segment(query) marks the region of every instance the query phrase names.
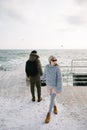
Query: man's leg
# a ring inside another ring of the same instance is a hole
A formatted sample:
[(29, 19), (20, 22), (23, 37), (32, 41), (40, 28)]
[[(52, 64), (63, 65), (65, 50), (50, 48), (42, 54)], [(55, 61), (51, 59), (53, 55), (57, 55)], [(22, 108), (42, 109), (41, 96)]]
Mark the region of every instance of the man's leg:
[(30, 88), (32, 96), (32, 101), (35, 101), (35, 82), (31, 80), (30, 83)]
[(42, 100), (41, 95), (41, 84), (40, 80), (37, 80), (36, 83), (37, 90), (38, 102), (40, 102)]

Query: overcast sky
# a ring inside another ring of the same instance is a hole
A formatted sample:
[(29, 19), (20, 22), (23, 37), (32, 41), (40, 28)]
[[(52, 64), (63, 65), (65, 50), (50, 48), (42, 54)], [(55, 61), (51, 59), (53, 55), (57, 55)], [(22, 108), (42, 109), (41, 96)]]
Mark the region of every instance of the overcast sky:
[(0, 49), (47, 49), (63, 49), (87, 49), (87, 0), (0, 0)]

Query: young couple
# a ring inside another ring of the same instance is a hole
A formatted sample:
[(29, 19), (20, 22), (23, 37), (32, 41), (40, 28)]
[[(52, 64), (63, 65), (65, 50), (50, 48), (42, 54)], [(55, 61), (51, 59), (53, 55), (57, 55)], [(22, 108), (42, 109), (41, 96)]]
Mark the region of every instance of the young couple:
[[(46, 80), (46, 83), (48, 91), (50, 95), (50, 101), (49, 108), (48, 112), (46, 116), (45, 123), (49, 123), (50, 122), (52, 109), (53, 107), (53, 110), (54, 114), (58, 114), (58, 110), (56, 105), (55, 100), (57, 94), (61, 93), (62, 89), (62, 78), (60, 68), (58, 64), (57, 63), (57, 59), (56, 57), (51, 55), (48, 59), (48, 61), (49, 63), (45, 66), (44, 73), (43, 73), (41, 65), (39, 58), (38, 54), (37, 56), (37, 52), (38, 51), (34, 50), (30, 53), (29, 59), (26, 63), (26, 68), (25, 66), (26, 70), (25, 69), (26, 73), (30, 80), (30, 86), (32, 97), (32, 101), (35, 101), (35, 93), (34, 88), (35, 90), (35, 84), (37, 88), (38, 103), (39, 102), (42, 100), (41, 93), (41, 80)], [(30, 76), (28, 72), (27, 74), (28, 68), (27, 70), (28, 62), (29, 61), (36, 61), (37, 65), (38, 73), (34, 76)]]

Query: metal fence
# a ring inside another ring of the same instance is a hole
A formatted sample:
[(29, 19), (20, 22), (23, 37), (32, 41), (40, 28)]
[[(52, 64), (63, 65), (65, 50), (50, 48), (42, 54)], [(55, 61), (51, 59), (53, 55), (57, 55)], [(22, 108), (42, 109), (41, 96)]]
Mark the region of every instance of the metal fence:
[[(81, 77), (79, 83), (81, 80), (81, 83), (83, 82), (87, 82), (87, 76), (86, 78), (87, 74), (87, 59), (73, 59), (71, 62), (71, 66), (60, 66), (61, 72), (62, 73), (63, 85), (68, 86), (73, 86), (78, 85), (74, 83), (78, 83), (78, 77), (79, 79), (78, 75), (76, 80), (74, 80), (75, 74), (78, 74), (80, 76), (82, 75), (83, 76), (84, 74), (85, 78), (84, 76), (84, 81), (82, 81), (82, 77)], [(82, 84), (77, 84), (79, 85), (82, 86), (80, 85)]]
[(87, 86), (87, 59), (73, 59), (71, 63), (71, 70), (73, 77), (73, 86)]
[(71, 70), (71, 66), (60, 66), (61, 72), (62, 73), (63, 85), (68, 86), (68, 85), (72, 86), (73, 84), (73, 80)]
[(68, 85), (69, 85), (73, 86), (71, 85), (76, 86), (87, 86), (87, 59), (73, 59), (71, 62), (71, 66), (60, 66), (62, 74), (63, 80), (63, 84)]

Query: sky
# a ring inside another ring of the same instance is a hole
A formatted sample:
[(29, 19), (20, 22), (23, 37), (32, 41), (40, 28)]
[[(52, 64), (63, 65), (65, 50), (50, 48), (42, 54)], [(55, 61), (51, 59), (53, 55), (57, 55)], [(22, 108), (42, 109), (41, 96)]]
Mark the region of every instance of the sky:
[(0, 49), (87, 49), (87, 0), (0, 0)]

